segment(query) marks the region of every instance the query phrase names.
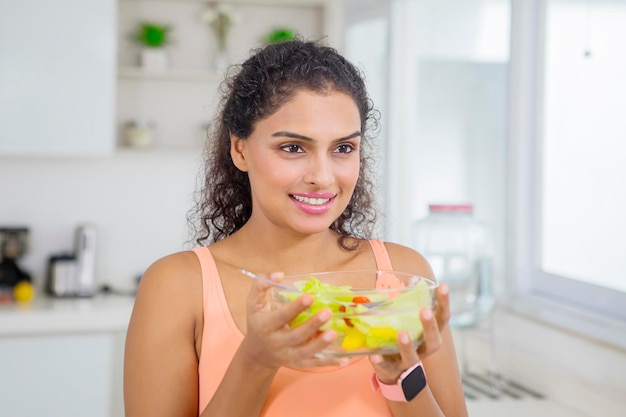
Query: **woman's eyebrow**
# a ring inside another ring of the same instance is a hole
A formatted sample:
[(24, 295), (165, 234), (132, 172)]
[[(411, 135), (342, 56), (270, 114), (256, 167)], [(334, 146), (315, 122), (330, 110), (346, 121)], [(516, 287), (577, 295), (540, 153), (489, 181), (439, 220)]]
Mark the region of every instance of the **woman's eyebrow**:
[[(309, 137), (292, 132), (284, 131), (277, 131), (270, 136), (275, 137), (287, 137), (295, 139), (298, 139), (310, 142), (314, 141), (314, 139)], [(356, 131), (346, 136), (334, 140), (334, 142), (338, 142), (348, 140), (353, 138), (361, 136), (361, 131)]]

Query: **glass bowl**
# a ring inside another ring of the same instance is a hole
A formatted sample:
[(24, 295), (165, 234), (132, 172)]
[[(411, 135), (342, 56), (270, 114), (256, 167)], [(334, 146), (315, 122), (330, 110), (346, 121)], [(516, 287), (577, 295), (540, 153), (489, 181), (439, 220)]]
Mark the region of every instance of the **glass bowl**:
[(322, 326), (320, 330), (333, 329), (338, 336), (331, 346), (316, 356), (321, 357), (339, 357), (372, 354), (390, 354), (398, 352), (397, 335), (398, 331), (407, 331), (416, 349), (422, 341), (423, 328), (419, 318), (419, 311), (425, 307), (435, 307), (435, 290), (438, 284), (434, 280), (413, 274), (395, 271), (371, 270), (339, 271), (284, 276), (280, 286), (270, 288), (272, 308), (279, 308), (295, 300), (304, 293), (309, 293), (315, 296), (314, 303), (299, 315), (289, 324), (293, 327), (300, 325), (321, 309), (327, 308), (333, 312), (332, 318)]

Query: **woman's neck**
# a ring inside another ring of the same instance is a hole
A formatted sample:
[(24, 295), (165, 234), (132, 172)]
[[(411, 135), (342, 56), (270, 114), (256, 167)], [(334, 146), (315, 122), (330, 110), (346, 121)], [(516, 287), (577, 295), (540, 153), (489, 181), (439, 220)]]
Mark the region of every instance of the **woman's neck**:
[(308, 272), (325, 270), (336, 266), (341, 263), (346, 251), (341, 248), (338, 242), (339, 235), (335, 231), (327, 230), (318, 234), (304, 236), (279, 232), (267, 233), (246, 225), (227, 239), (223, 243), (236, 250), (229, 253), (239, 257), (239, 263), (244, 267), (244, 262), (251, 270), (262, 271), (280, 270), (286, 273)]

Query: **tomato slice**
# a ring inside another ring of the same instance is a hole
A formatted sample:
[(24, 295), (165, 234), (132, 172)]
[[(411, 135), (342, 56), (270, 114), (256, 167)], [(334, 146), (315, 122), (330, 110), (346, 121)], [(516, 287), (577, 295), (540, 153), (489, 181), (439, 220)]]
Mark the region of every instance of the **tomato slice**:
[(355, 296), (354, 298), (353, 296), (352, 302), (353, 302), (357, 304), (363, 304), (371, 302), (369, 301), (371, 300), (367, 297), (363, 296)]
[[(343, 320), (348, 327), (354, 327), (354, 325), (350, 320), (349, 318), (343, 318)], [(344, 313), (348, 310), (347, 309), (345, 305), (340, 305), (338, 309), (340, 313), (341, 312)]]

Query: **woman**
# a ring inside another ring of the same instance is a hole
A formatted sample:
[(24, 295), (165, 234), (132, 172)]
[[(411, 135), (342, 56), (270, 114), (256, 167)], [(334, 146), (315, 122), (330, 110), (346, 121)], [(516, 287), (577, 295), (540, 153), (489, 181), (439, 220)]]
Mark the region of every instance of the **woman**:
[(168, 256), (151, 265), (142, 278), (128, 331), (125, 358), (125, 401), (127, 417), (154, 416), (364, 416), (467, 416), (450, 329), (447, 287), (443, 284), (438, 288), (436, 313), (427, 308), (421, 311), (425, 342), (416, 353), (405, 331), (398, 334), (399, 355), (335, 359), (315, 356), (337, 337), (333, 330), (318, 331), (330, 317), (330, 311), (320, 311), (304, 324), (292, 330), (286, 325), (312, 302), (312, 295), (304, 295), (281, 310), (270, 311), (265, 299), (269, 286), (252, 280), (238, 271), (242, 268), (280, 279), (280, 273), (290, 274), (340, 270), (393, 269), (432, 277), (430, 266), (417, 252), (403, 246), (367, 239), (374, 223), (372, 185), (367, 176), (367, 131), (374, 114), (359, 72), (334, 50), (314, 42), (295, 40), (265, 47), (255, 52), (227, 82), (206, 167), (204, 188), (196, 211), (202, 226), (197, 242), (211, 244)]

